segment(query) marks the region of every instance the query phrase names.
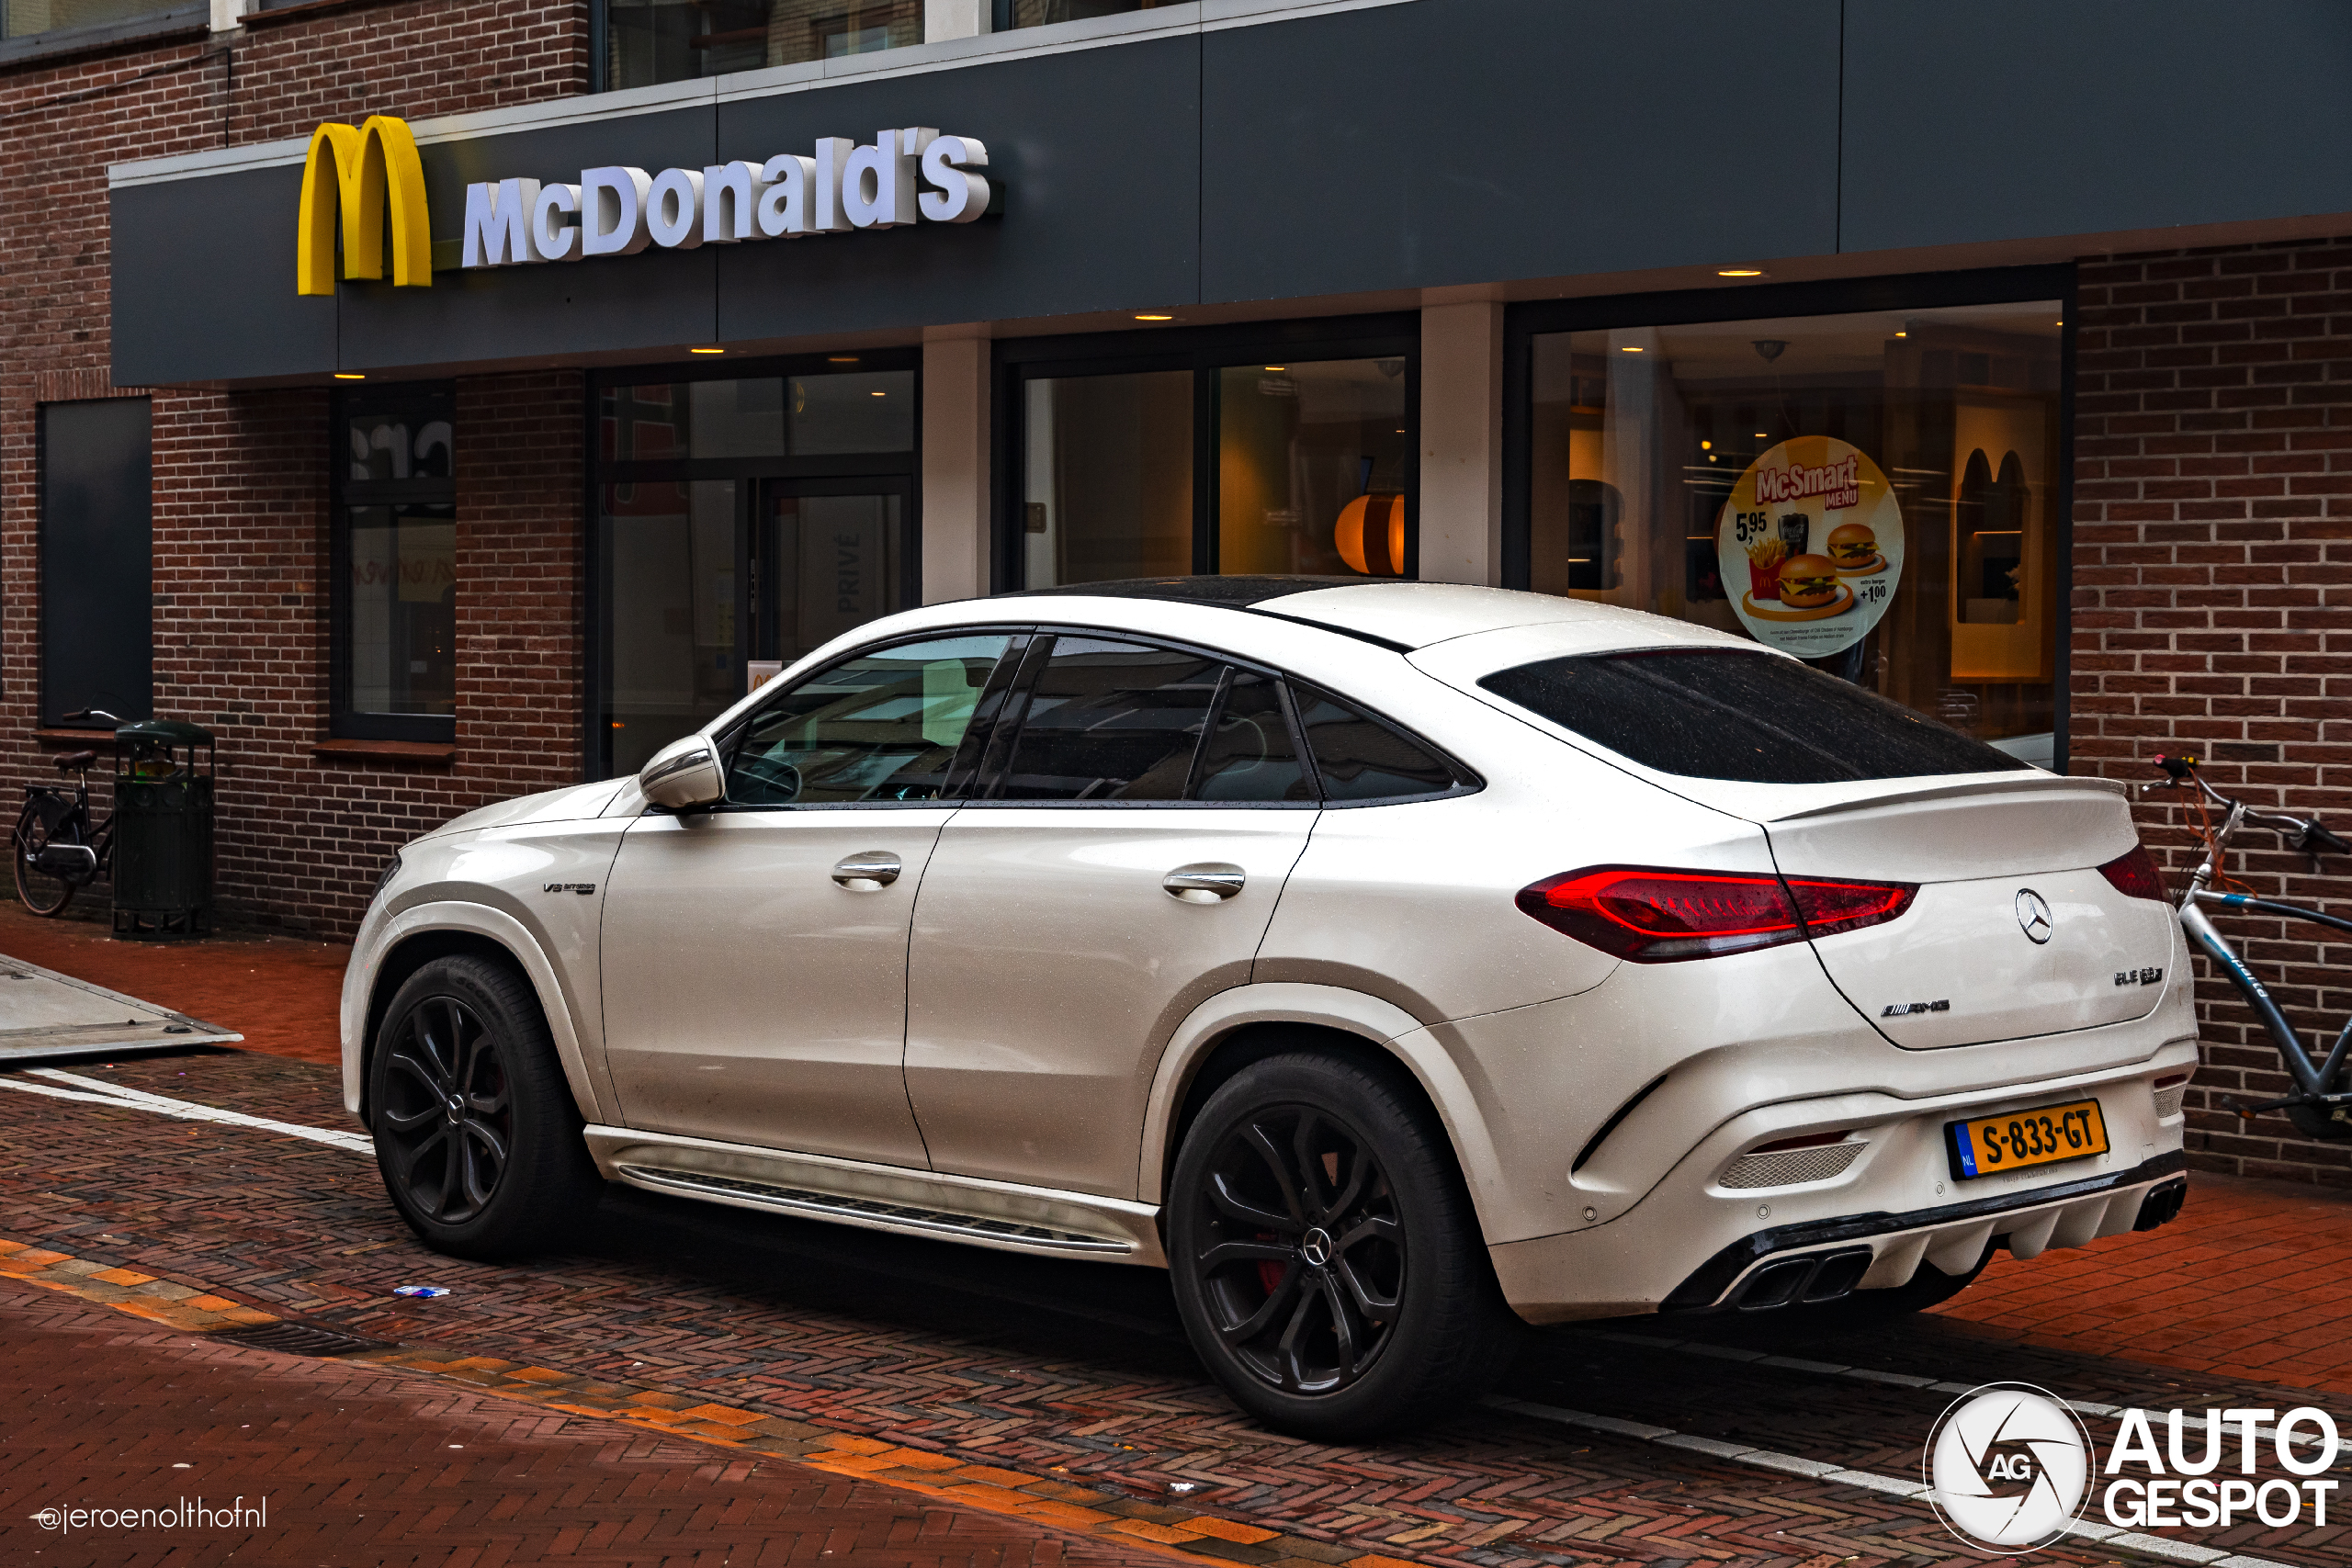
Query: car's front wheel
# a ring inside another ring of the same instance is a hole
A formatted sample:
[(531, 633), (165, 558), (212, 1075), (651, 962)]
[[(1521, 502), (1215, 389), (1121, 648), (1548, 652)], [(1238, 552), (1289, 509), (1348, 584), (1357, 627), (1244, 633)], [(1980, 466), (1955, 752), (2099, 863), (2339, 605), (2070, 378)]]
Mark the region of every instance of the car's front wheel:
[(1514, 1348), (1516, 1322), (1500, 1299), (1474, 1211), (1443, 1133), (1399, 1073), (1303, 1052), (1259, 1060), (1216, 1089), (1189, 1128), (1175, 1164), (1169, 1198), (1169, 1248), (1177, 1303), (1197, 1353), (1238, 1404), (1271, 1427), (1321, 1439), (1356, 1440), (1419, 1426), (1481, 1395)]
[(388, 1010), (371, 1060), (368, 1103), (379, 1169), (396, 1209), (419, 1237), (437, 1251), (482, 1260), (515, 1257), (561, 1240), (595, 1203), (602, 1188), (536, 996), (520, 974), (481, 957), (454, 956), (427, 963), (401, 987)]

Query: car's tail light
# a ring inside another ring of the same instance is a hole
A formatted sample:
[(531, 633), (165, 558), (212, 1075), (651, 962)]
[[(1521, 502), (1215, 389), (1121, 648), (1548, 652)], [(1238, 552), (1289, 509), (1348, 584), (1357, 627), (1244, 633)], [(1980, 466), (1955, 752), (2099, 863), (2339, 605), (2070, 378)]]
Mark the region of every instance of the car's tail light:
[(2119, 891), (2130, 897), (2147, 899), (2162, 903), (2169, 901), (2163, 875), (2153, 855), (2143, 844), (2136, 844), (2132, 851), (2098, 867), (2099, 873)]
[(1892, 919), (1905, 910), (1917, 889), (1912, 886), (1620, 866), (1569, 872), (1532, 884), (1515, 896), (1520, 909), (1571, 937), (1622, 958), (1641, 963), (1671, 962), (1752, 950)]

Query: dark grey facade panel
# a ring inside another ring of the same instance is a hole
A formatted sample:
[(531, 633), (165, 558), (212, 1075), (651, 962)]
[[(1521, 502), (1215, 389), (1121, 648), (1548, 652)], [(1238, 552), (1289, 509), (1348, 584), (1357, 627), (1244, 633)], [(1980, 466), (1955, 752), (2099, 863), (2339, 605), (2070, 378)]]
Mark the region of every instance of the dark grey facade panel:
[(261, 169), (115, 189), (110, 196), (111, 378), (119, 387), (322, 373), (334, 367), (336, 327), (334, 301), (296, 296), (294, 266), (300, 169)]
[(871, 143), (881, 128), (916, 125), (979, 137), (989, 149), (993, 193), (990, 215), (972, 224), (741, 243), (718, 250), (719, 334), (724, 339), (772, 337), (1193, 302), (1200, 291), (1199, 43), (1187, 37), (1036, 57), (719, 106), (718, 158), (760, 161), (782, 152), (806, 154), (821, 135)]
[[(387, 283), (340, 284), (341, 368), (363, 371), (405, 366), (621, 350), (659, 350), (710, 341), (718, 314), (713, 249), (678, 252), (648, 251), (634, 256), (436, 273), (431, 289), (398, 288)], [(514, 177), (574, 183), (583, 168), (627, 164), (655, 173), (670, 165), (699, 169), (713, 161), (715, 112), (708, 106), (424, 146), (421, 152), (435, 242), (461, 240), (467, 184)], [(283, 261), (286, 294), (293, 295), (291, 240)]]
[(54, 724), (65, 714), (96, 705), (129, 720), (153, 717), (151, 402), (143, 397), (47, 404), (40, 412), (38, 535), (40, 605), (40, 718)]
[(1203, 35), (1204, 295), (1212, 302), (1455, 284), (1830, 252), (1835, 243), (1838, 0), (1788, 0), (1770, 6), (1721, 0), (1429, 0)]
[(2247, 0), (2220, 7), (2206, 0), (1871, 0), (1847, 7), (1841, 248), (1862, 251), (2352, 211), (2352, 165), (2328, 152), (2352, 140), (2352, 12), (2343, 0)]

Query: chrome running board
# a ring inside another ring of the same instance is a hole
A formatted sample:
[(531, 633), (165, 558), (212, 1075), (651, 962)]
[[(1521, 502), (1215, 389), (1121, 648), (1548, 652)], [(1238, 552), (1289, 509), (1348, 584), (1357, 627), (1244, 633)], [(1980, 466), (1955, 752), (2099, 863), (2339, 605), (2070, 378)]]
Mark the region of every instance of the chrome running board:
[(586, 1130), (592, 1152), (606, 1177), (643, 1189), (799, 1217), (1027, 1253), (1163, 1266), (1153, 1206), (1091, 1195), (625, 1129), (592, 1125)]

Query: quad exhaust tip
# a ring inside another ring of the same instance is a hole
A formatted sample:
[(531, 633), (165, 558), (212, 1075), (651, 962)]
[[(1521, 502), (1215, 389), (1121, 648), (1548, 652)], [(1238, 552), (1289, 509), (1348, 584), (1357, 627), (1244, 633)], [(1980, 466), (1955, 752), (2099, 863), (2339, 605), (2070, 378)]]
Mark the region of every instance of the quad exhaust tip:
[(1767, 1311), (1800, 1303), (1810, 1304), (1838, 1300), (1850, 1293), (1872, 1264), (1874, 1255), (1870, 1247), (1860, 1247), (1802, 1257), (1767, 1266), (1753, 1274), (1736, 1295), (1733, 1305), (1741, 1312)]

